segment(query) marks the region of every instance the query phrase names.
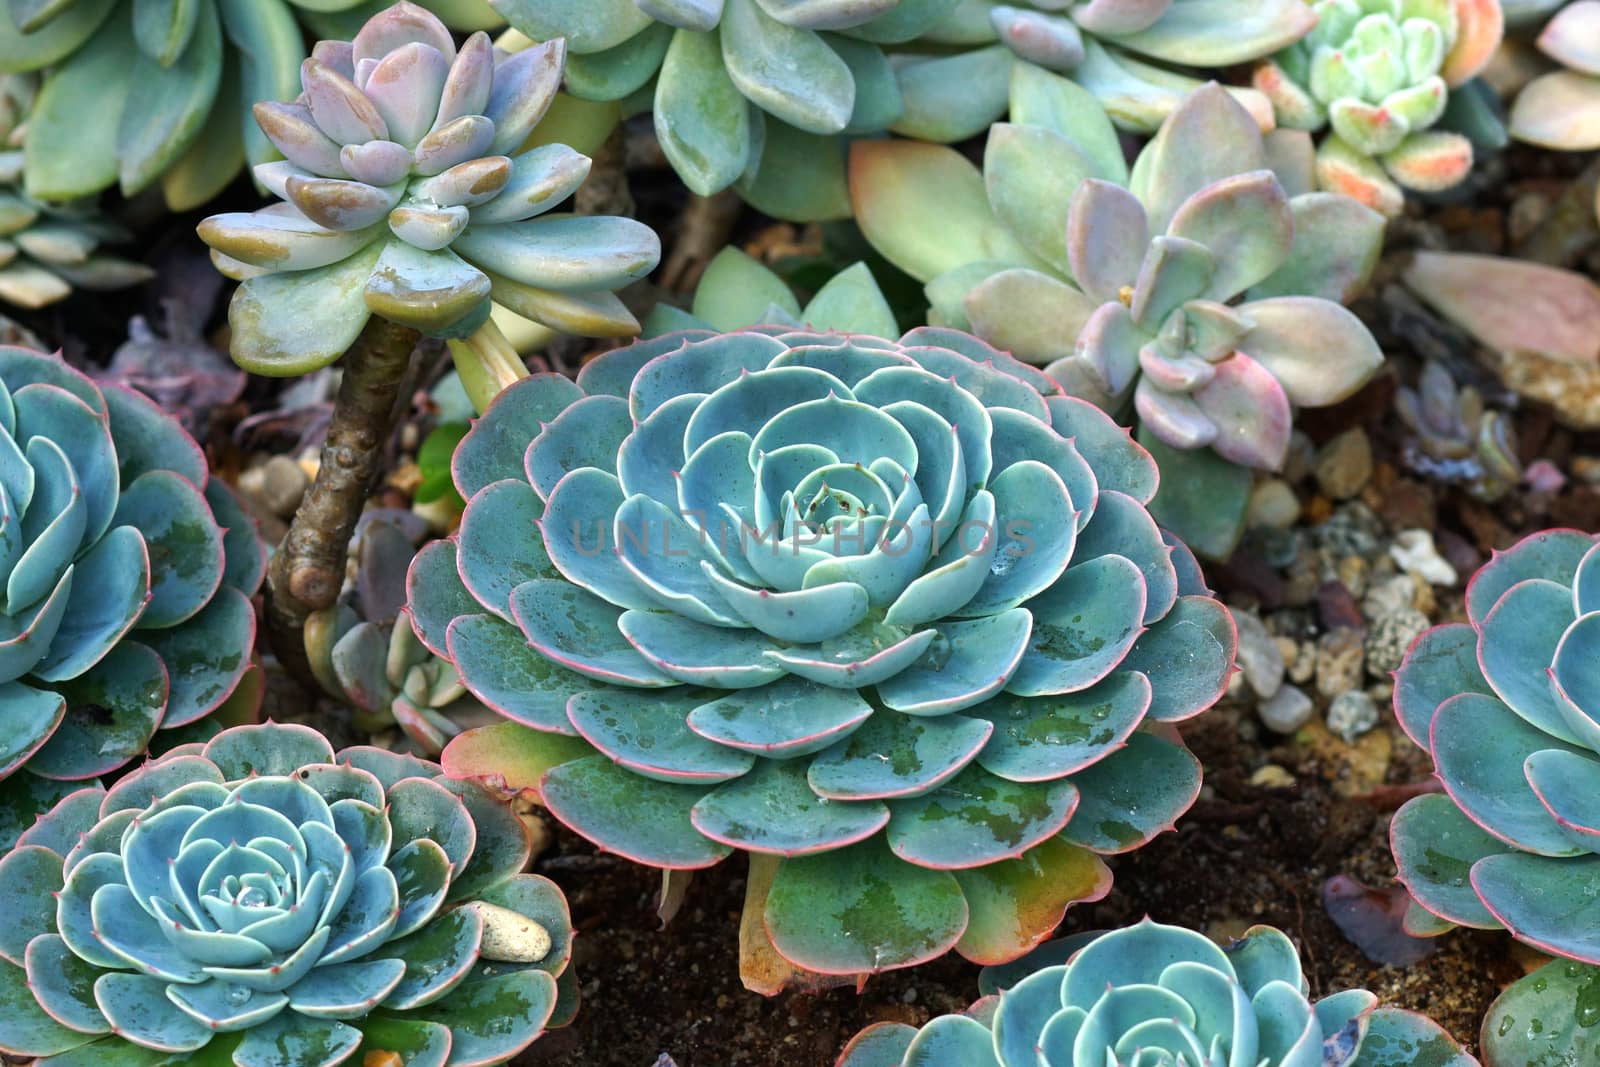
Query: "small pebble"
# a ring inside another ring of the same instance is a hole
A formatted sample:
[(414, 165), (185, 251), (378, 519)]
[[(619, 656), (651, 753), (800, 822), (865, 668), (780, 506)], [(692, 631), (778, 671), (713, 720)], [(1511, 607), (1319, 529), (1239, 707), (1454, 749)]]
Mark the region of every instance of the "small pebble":
[(1367, 620), (1372, 621), (1401, 610), (1414, 607), (1416, 589), (1419, 583), (1408, 574), (1399, 574), (1371, 584), (1361, 604), (1361, 611)]
[(281, 518), (290, 518), (298, 507), (310, 485), (310, 479), (300, 465), (286, 456), (274, 456), (263, 466), (260, 493), (261, 501), (271, 512)]
[(1270, 698), (1278, 691), (1283, 681), (1285, 665), (1277, 644), (1267, 632), (1261, 620), (1252, 612), (1240, 610), (1233, 613), (1238, 632), (1238, 646), (1237, 661), (1250, 688), (1260, 698)]
[(1314, 675), (1317, 658), (1317, 647), (1314, 641), (1303, 641), (1298, 644), (1296, 653), (1292, 659), (1285, 657), (1288, 664), (1288, 675), (1291, 681), (1298, 685), (1308, 682)]
[(1414, 574), (1433, 585), (1454, 586), (1459, 577), (1455, 568), (1441, 556), (1435, 547), (1432, 536), (1426, 529), (1410, 529), (1398, 533), (1389, 549), (1389, 555), (1406, 572)]
[(1277, 529), (1287, 529), (1293, 526), (1300, 513), (1300, 502), (1290, 485), (1279, 478), (1266, 478), (1255, 485), (1250, 497), (1248, 507), (1248, 526), (1252, 528), (1266, 527)]
[(1399, 667), (1407, 650), (1418, 636), (1430, 627), (1431, 623), (1426, 615), (1412, 607), (1406, 606), (1378, 616), (1369, 631), (1364, 645), (1367, 671), (1375, 677), (1382, 678)]
[(515, 963), (537, 963), (547, 957), (552, 948), (552, 940), (547, 930), (537, 922), (513, 910), (483, 901), (475, 901), (462, 906), (478, 911), (484, 926), (480, 951), (482, 957), (492, 961)]
[(1365, 559), (1359, 556), (1351, 555), (1340, 560), (1336, 569), (1338, 580), (1349, 592), (1352, 597), (1358, 598), (1364, 595), (1368, 585), (1369, 565)]
[(1354, 743), (1356, 739), (1373, 729), (1379, 721), (1379, 711), (1372, 697), (1362, 690), (1354, 690), (1341, 693), (1334, 698), (1327, 713), (1326, 722), (1329, 730), (1341, 737), (1346, 743)]
[(1282, 767), (1275, 764), (1267, 764), (1257, 770), (1248, 780), (1249, 784), (1261, 787), (1275, 789), (1288, 788), (1293, 786), (1296, 780), (1289, 772)]
[(1274, 732), (1286, 735), (1293, 734), (1309, 721), (1313, 712), (1313, 702), (1303, 691), (1294, 685), (1283, 685), (1272, 697), (1259, 705), (1257, 711), (1262, 723)]
[(1372, 477), (1373, 461), (1371, 446), (1364, 429), (1357, 427), (1340, 434), (1328, 441), (1318, 452), (1313, 468), (1313, 473), (1321, 491), (1330, 498), (1337, 501), (1349, 499), (1357, 495)]
[(1362, 632), (1352, 629), (1338, 629), (1319, 637), (1315, 674), (1316, 689), (1323, 697), (1331, 699), (1360, 687), (1364, 680), (1364, 650)]

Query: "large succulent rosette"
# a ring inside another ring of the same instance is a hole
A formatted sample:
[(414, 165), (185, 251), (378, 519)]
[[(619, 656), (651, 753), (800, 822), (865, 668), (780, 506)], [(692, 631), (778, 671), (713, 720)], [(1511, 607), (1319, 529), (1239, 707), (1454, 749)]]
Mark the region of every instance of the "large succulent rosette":
[(459, 49), (442, 21), (413, 3), (402, 2), (369, 18), (352, 42), (322, 41), (300, 69), (301, 95), (294, 103), (260, 102), (254, 112), (261, 129), (287, 159), (257, 166), (256, 179), (284, 200), (257, 212), (213, 215), (198, 227), (221, 271), (243, 281), (229, 306), (233, 354), (246, 370), (273, 375), (299, 374), (333, 362), (355, 340), (372, 314), (431, 335), (466, 337), (488, 320), (491, 298), (519, 314), (556, 329), (594, 336), (630, 336), (638, 325), (613, 291), (654, 269), (660, 242), (649, 228), (628, 218), (544, 215), (572, 195), (588, 174), (590, 159), (559, 143), (520, 151), (553, 100), (561, 78), (566, 45), (559, 38), (508, 56), (495, 50), (485, 32), (473, 33)]
[(1346, 196), (1311, 191), (1312, 147), (1306, 134), (1283, 130), (1264, 137), (1247, 111), (1214, 82), (1189, 93), (1129, 167), (1109, 116), (1083, 88), (1040, 69), (1018, 66), (1011, 83), (1010, 122), (991, 127), (981, 173), (954, 149), (892, 140), (858, 142), (851, 151), (852, 191), (862, 232), (889, 260), (925, 283), (932, 323), (968, 327), (990, 344), (1040, 366), (1067, 391), (1136, 423), (1165, 475), (1156, 515), (1200, 553), (1225, 559), (1242, 531), (1253, 469), (1278, 469), (1286, 455), (1295, 407), (1326, 406), (1350, 396), (1376, 372), (1384, 356), (1365, 325), (1339, 303), (1357, 296), (1378, 259), (1383, 218)]
[(565, 900), (552, 882), (523, 872), (531, 854), (527, 828), (513, 812), (475, 785), (442, 779), (437, 765), (374, 748), (354, 747), (337, 754), (313, 729), (270, 724), (229, 729), (206, 743), (183, 746), (104, 789), (96, 785), (73, 793), (43, 817), (0, 862), (0, 886), (8, 917), (0, 938), (0, 1050), (38, 1058), (39, 1067), (199, 1063), (243, 1067), (330, 1067), (395, 1054), (409, 1067), (500, 1063), (531, 1043), (556, 1015), (571, 1015), (577, 997), (567, 968), (572, 934)]
[(1550, 953), (1600, 965), (1600, 636), (1600, 539), (1577, 531), (1555, 530), (1533, 535), (1493, 558), (1475, 575), (1467, 590), (1468, 623), (1434, 627), (1416, 640), (1396, 676), (1395, 705), (1398, 719), (1410, 737), (1430, 753), (1446, 792), (1415, 798), (1399, 811), (1392, 825), (1392, 843), (1401, 878), (1423, 910), (1413, 909), (1409, 924), (1421, 933), (1441, 933), (1452, 925), (1509, 930), (1515, 937)]
[[(114, 770), (144, 751), (158, 729), (187, 726), (228, 705), (230, 714), (252, 716), (260, 693), (250, 666), (256, 619), (249, 598), (261, 581), (266, 557), (254, 527), (229, 489), (210, 477), (204, 453), (174, 419), (138, 393), (113, 385), (97, 385), (53, 356), (0, 346), (0, 625), (0, 778), (23, 768), (44, 779), (81, 780)], [(35, 781), (9, 783), (19, 790), (51, 789)]]
[(965, 1014), (939, 1016), (920, 1029), (898, 1023), (879, 1023), (864, 1030), (844, 1049), (838, 1067), (1304, 1067), (1477, 1067), (1448, 1034), (1425, 1016), (1378, 1007), (1374, 994), (1356, 988), (1311, 1003), (1295, 945), (1278, 929), (1258, 925), (1225, 949), (1195, 931), (1145, 921), (1134, 926), (1050, 942), (1016, 965), (984, 972), (980, 984), (987, 996)]
[(1405, 204), (1402, 188), (1435, 193), (1464, 180), (1473, 163), (1473, 144), (1463, 135), (1435, 127), (1445, 115), (1450, 90), (1470, 80), (1487, 64), (1501, 41), (1504, 26), (1499, 0), (1316, 0), (1317, 23), (1307, 36), (1255, 70), (1253, 83), (1272, 100), (1279, 123), (1289, 128), (1327, 132), (1317, 152), (1317, 177), (1323, 188), (1348, 194), (1389, 216), (1398, 215)]
[(1046, 377), (952, 330), (916, 329), (897, 341), (773, 328), (728, 334), (683, 331), (599, 356), (574, 381), (542, 374), (508, 388), (456, 449), (453, 477), (468, 502), (458, 536), (426, 546), (411, 567), (409, 609), (421, 640), (452, 659), (471, 692), (515, 723), (463, 733), (444, 752), (448, 772), (534, 789), (555, 817), (604, 848), (669, 871), (709, 867), (740, 849), (773, 878), (754, 925), (789, 962), (811, 972), (848, 975), (909, 965), (955, 948), (977, 961), (1010, 959), (1047, 934), (1070, 902), (1103, 895), (1110, 875), (1098, 856), (1134, 849), (1171, 825), (1197, 795), (1200, 768), (1166, 725), (1204, 711), (1222, 692), (1237, 642), (1229, 613), (1206, 594), (1192, 556), (1165, 539), (1145, 507), (1156, 486), (1150, 457), (1093, 406), (1061, 395)]

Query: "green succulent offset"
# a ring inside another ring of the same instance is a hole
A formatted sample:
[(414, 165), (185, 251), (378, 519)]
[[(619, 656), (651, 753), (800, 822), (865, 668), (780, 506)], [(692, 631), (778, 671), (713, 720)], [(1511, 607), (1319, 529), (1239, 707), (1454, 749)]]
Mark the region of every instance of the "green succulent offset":
[(128, 234), (109, 220), (99, 216), (92, 203), (49, 205), (30, 198), (23, 189), (24, 152), (23, 140), (37, 90), (36, 79), (30, 75), (0, 74), (0, 302), (33, 310), (65, 298), (75, 287), (98, 290), (122, 288), (148, 280), (154, 273), (146, 266), (100, 251), (101, 243), (128, 239)]
[(330, 1067), (387, 1051), (413, 1067), (502, 1063), (570, 1014), (576, 1003), (569, 963), (572, 933), (565, 900), (552, 882), (523, 872), (531, 854), (527, 828), (510, 810), (475, 785), (445, 780), (433, 763), (361, 746), (337, 753), (310, 727), (270, 724), (234, 728), (151, 761), (107, 790), (95, 784), (66, 796), (0, 860), (0, 884), (10, 917), (0, 940), (0, 1048), (48, 1067), (203, 1063), (239, 1067)]
[[(1084, 88), (1036, 68), (1019, 65), (1012, 78), (1011, 123), (997, 123), (989, 133), (982, 175), (953, 149), (902, 142), (858, 142), (852, 152), (852, 183), (858, 219), (869, 241), (890, 260), (926, 284), (931, 321), (965, 328), (1028, 363), (1038, 364), (1067, 391), (1120, 415), (1133, 408), (1142, 442), (1154, 452), (1172, 489), (1155, 502), (1158, 517), (1204, 555), (1226, 556), (1239, 536), (1253, 469), (1277, 469), (1285, 456), (1295, 406), (1324, 406), (1346, 398), (1370, 378), (1384, 358), (1364, 324), (1338, 303), (1357, 294), (1377, 262), (1384, 219), (1346, 196), (1310, 191), (1311, 145), (1306, 134), (1281, 130), (1264, 137), (1246, 110), (1214, 83), (1189, 94), (1128, 169), (1109, 117)], [(946, 221), (935, 230), (924, 225), (931, 212)]]
[(1306, 37), (1257, 68), (1252, 83), (1272, 100), (1280, 125), (1314, 132), (1329, 128), (1317, 152), (1317, 177), (1322, 188), (1349, 194), (1387, 215), (1397, 215), (1405, 204), (1402, 188), (1434, 193), (1460, 183), (1471, 169), (1474, 151), (1466, 136), (1435, 127), (1445, 115), (1450, 89), (1473, 77), (1498, 47), (1503, 28), (1498, 0), (1316, 0), (1317, 25)]
[(513, 722), (462, 733), (444, 751), (448, 773), (534, 789), (556, 818), (608, 850), (669, 871), (710, 867), (739, 849), (776, 870), (759, 916), (777, 952), (803, 971), (845, 975), (911, 965), (952, 949), (985, 962), (1012, 958), (1044, 936), (1072, 901), (1102, 896), (1110, 875), (1098, 856), (1134, 849), (1174, 823), (1200, 786), (1195, 760), (1161, 725), (1199, 714), (1221, 695), (1237, 644), (1230, 615), (1207, 594), (1192, 555), (1164, 536), (1146, 510), (1157, 476), (1148, 455), (1093, 405), (1061, 395), (1049, 378), (956, 331), (922, 328), (895, 340), (771, 327), (731, 334), (682, 331), (607, 353), (587, 364), (576, 381), (538, 374), (505, 390), (456, 449), (454, 480), (468, 504), (457, 537), (424, 547), (411, 567), (408, 609), (422, 642), (453, 661), (471, 693)]
[(301, 373), (331, 363), (355, 340), (372, 314), (434, 336), (467, 337), (488, 322), (491, 299), (552, 328), (596, 336), (627, 336), (639, 327), (613, 291), (651, 271), (660, 257), (660, 243), (651, 229), (629, 219), (545, 214), (573, 194), (589, 172), (589, 159), (560, 144), (542, 145), (516, 155), (550, 105), (560, 81), (566, 47), (559, 39), (510, 55), (498, 53), (480, 30), (458, 48), (440, 19), (405, 1), (371, 17), (351, 42), (322, 41), (301, 69), (302, 96), (294, 103), (259, 102), (255, 119), (288, 160), (257, 166), (256, 179), (285, 200), (256, 212), (212, 215), (198, 229), (222, 272), (242, 281), (230, 308), (234, 358), (252, 372), (281, 375)]
[(853, 1038), (836, 1067), (1153, 1067), (1197, 1067), (1226, 1064), (1283, 1067), (1478, 1067), (1443, 1029), (1422, 1015), (1378, 1007), (1378, 998), (1364, 989), (1344, 991), (1311, 1003), (1296, 947), (1283, 932), (1259, 925), (1226, 949), (1194, 931), (1147, 921), (1134, 926), (1050, 942), (1010, 967), (986, 970), (979, 983), (987, 996), (966, 1014), (940, 1016), (920, 1029), (897, 1023), (878, 1023)]
[(220, 711), (253, 716), (260, 689), (249, 680), (256, 617), (249, 599), (262, 579), (266, 555), (252, 524), (232, 492), (209, 474), (204, 453), (174, 419), (140, 394), (114, 385), (97, 385), (58, 359), (18, 348), (0, 347), (0, 573), (6, 594), (0, 625), (0, 777), (12, 776), (7, 789), (47, 790), (41, 779), (79, 780), (111, 772), (143, 752), (158, 730), (187, 726)]

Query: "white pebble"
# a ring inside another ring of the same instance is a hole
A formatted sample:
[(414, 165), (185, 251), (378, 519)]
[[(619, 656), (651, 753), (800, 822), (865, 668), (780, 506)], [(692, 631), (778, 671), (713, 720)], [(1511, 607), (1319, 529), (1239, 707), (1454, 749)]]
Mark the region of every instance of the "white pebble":
[(552, 940), (547, 930), (535, 921), (513, 910), (483, 901), (475, 901), (462, 906), (478, 912), (483, 921), (484, 927), (480, 950), (481, 956), (487, 960), (512, 963), (536, 963), (541, 961), (551, 952)]
[(1455, 568), (1439, 554), (1435, 547), (1431, 533), (1422, 529), (1411, 529), (1399, 532), (1389, 550), (1390, 557), (1405, 571), (1419, 577), (1433, 585), (1454, 586), (1459, 577)]

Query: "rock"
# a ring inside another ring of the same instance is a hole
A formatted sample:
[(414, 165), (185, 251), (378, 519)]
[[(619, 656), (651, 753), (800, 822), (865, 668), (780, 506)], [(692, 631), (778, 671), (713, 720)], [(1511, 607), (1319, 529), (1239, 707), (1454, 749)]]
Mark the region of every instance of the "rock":
[(1404, 609), (1415, 607), (1416, 590), (1419, 582), (1408, 574), (1398, 574), (1372, 584), (1361, 603), (1361, 611), (1367, 620), (1372, 621)]
[(1382, 518), (1393, 529), (1420, 528), (1433, 528), (1437, 523), (1436, 492), (1430, 485), (1408, 478), (1399, 478), (1384, 496), (1380, 506)]
[(483, 958), (492, 961), (512, 963), (536, 963), (543, 960), (552, 950), (552, 942), (549, 932), (540, 924), (516, 911), (484, 901), (475, 901), (462, 906), (477, 911), (483, 921), (483, 932), (480, 953)]
[(1316, 452), (1315, 446), (1309, 437), (1301, 430), (1294, 430), (1291, 434), (1289, 445), (1282, 470), (1282, 478), (1292, 485), (1302, 481), (1311, 474)]
[(1308, 682), (1314, 675), (1317, 656), (1317, 645), (1311, 641), (1302, 641), (1297, 644), (1297, 650), (1293, 658), (1285, 657), (1285, 662), (1289, 665), (1287, 672), (1290, 680), (1298, 685)]
[(1327, 712), (1326, 721), (1328, 728), (1348, 743), (1352, 743), (1375, 727), (1379, 720), (1379, 712), (1375, 701), (1364, 690), (1353, 690), (1339, 693), (1333, 700)]
[(1286, 735), (1293, 734), (1310, 720), (1313, 712), (1313, 701), (1295, 685), (1282, 685), (1272, 697), (1259, 705), (1257, 711), (1262, 723), (1274, 732)]
[(1373, 475), (1373, 460), (1370, 442), (1364, 430), (1357, 426), (1332, 438), (1318, 452), (1312, 472), (1321, 491), (1330, 498), (1337, 501), (1347, 500), (1357, 495)]
[(1249, 777), (1248, 783), (1255, 786), (1274, 789), (1289, 788), (1295, 784), (1295, 779), (1287, 770), (1275, 764), (1267, 764), (1260, 768)]
[(1284, 661), (1276, 643), (1268, 633), (1260, 619), (1252, 612), (1240, 610), (1233, 613), (1238, 633), (1237, 661), (1247, 683), (1257, 696), (1263, 699), (1272, 697), (1282, 685), (1285, 669)]
[(1380, 615), (1375, 619), (1364, 644), (1367, 671), (1375, 677), (1382, 678), (1398, 668), (1412, 642), (1432, 624), (1425, 614), (1408, 605), (1397, 610)]
[(1339, 581), (1349, 592), (1352, 597), (1358, 598), (1364, 595), (1368, 584), (1368, 579), (1371, 568), (1366, 559), (1353, 555), (1339, 560), (1335, 570)]
[(1317, 657), (1315, 669), (1315, 683), (1317, 691), (1323, 696), (1330, 699), (1360, 687), (1364, 679), (1364, 657), (1363, 636), (1360, 630), (1342, 628), (1322, 635), (1317, 641)]
[(260, 492), (261, 501), (274, 515), (286, 519), (292, 517), (310, 485), (310, 478), (300, 465), (286, 456), (274, 456), (263, 465)]
[(1405, 571), (1415, 575), (1433, 585), (1454, 586), (1459, 578), (1456, 568), (1441, 556), (1434, 545), (1432, 535), (1425, 529), (1409, 529), (1399, 532), (1389, 550), (1389, 556)]
[(1386, 533), (1383, 522), (1367, 505), (1359, 501), (1351, 501), (1342, 505), (1313, 531), (1318, 548), (1331, 561), (1354, 555), (1369, 559), (1377, 555), (1380, 542)]
[(1324, 631), (1333, 631), (1343, 628), (1360, 629), (1364, 627), (1364, 620), (1355, 598), (1347, 586), (1340, 582), (1327, 582), (1317, 590), (1317, 602), (1318, 617)]
[(1266, 478), (1256, 484), (1249, 499), (1247, 525), (1252, 528), (1259, 527), (1286, 529), (1291, 528), (1300, 515), (1300, 502), (1288, 483), (1279, 478)]

